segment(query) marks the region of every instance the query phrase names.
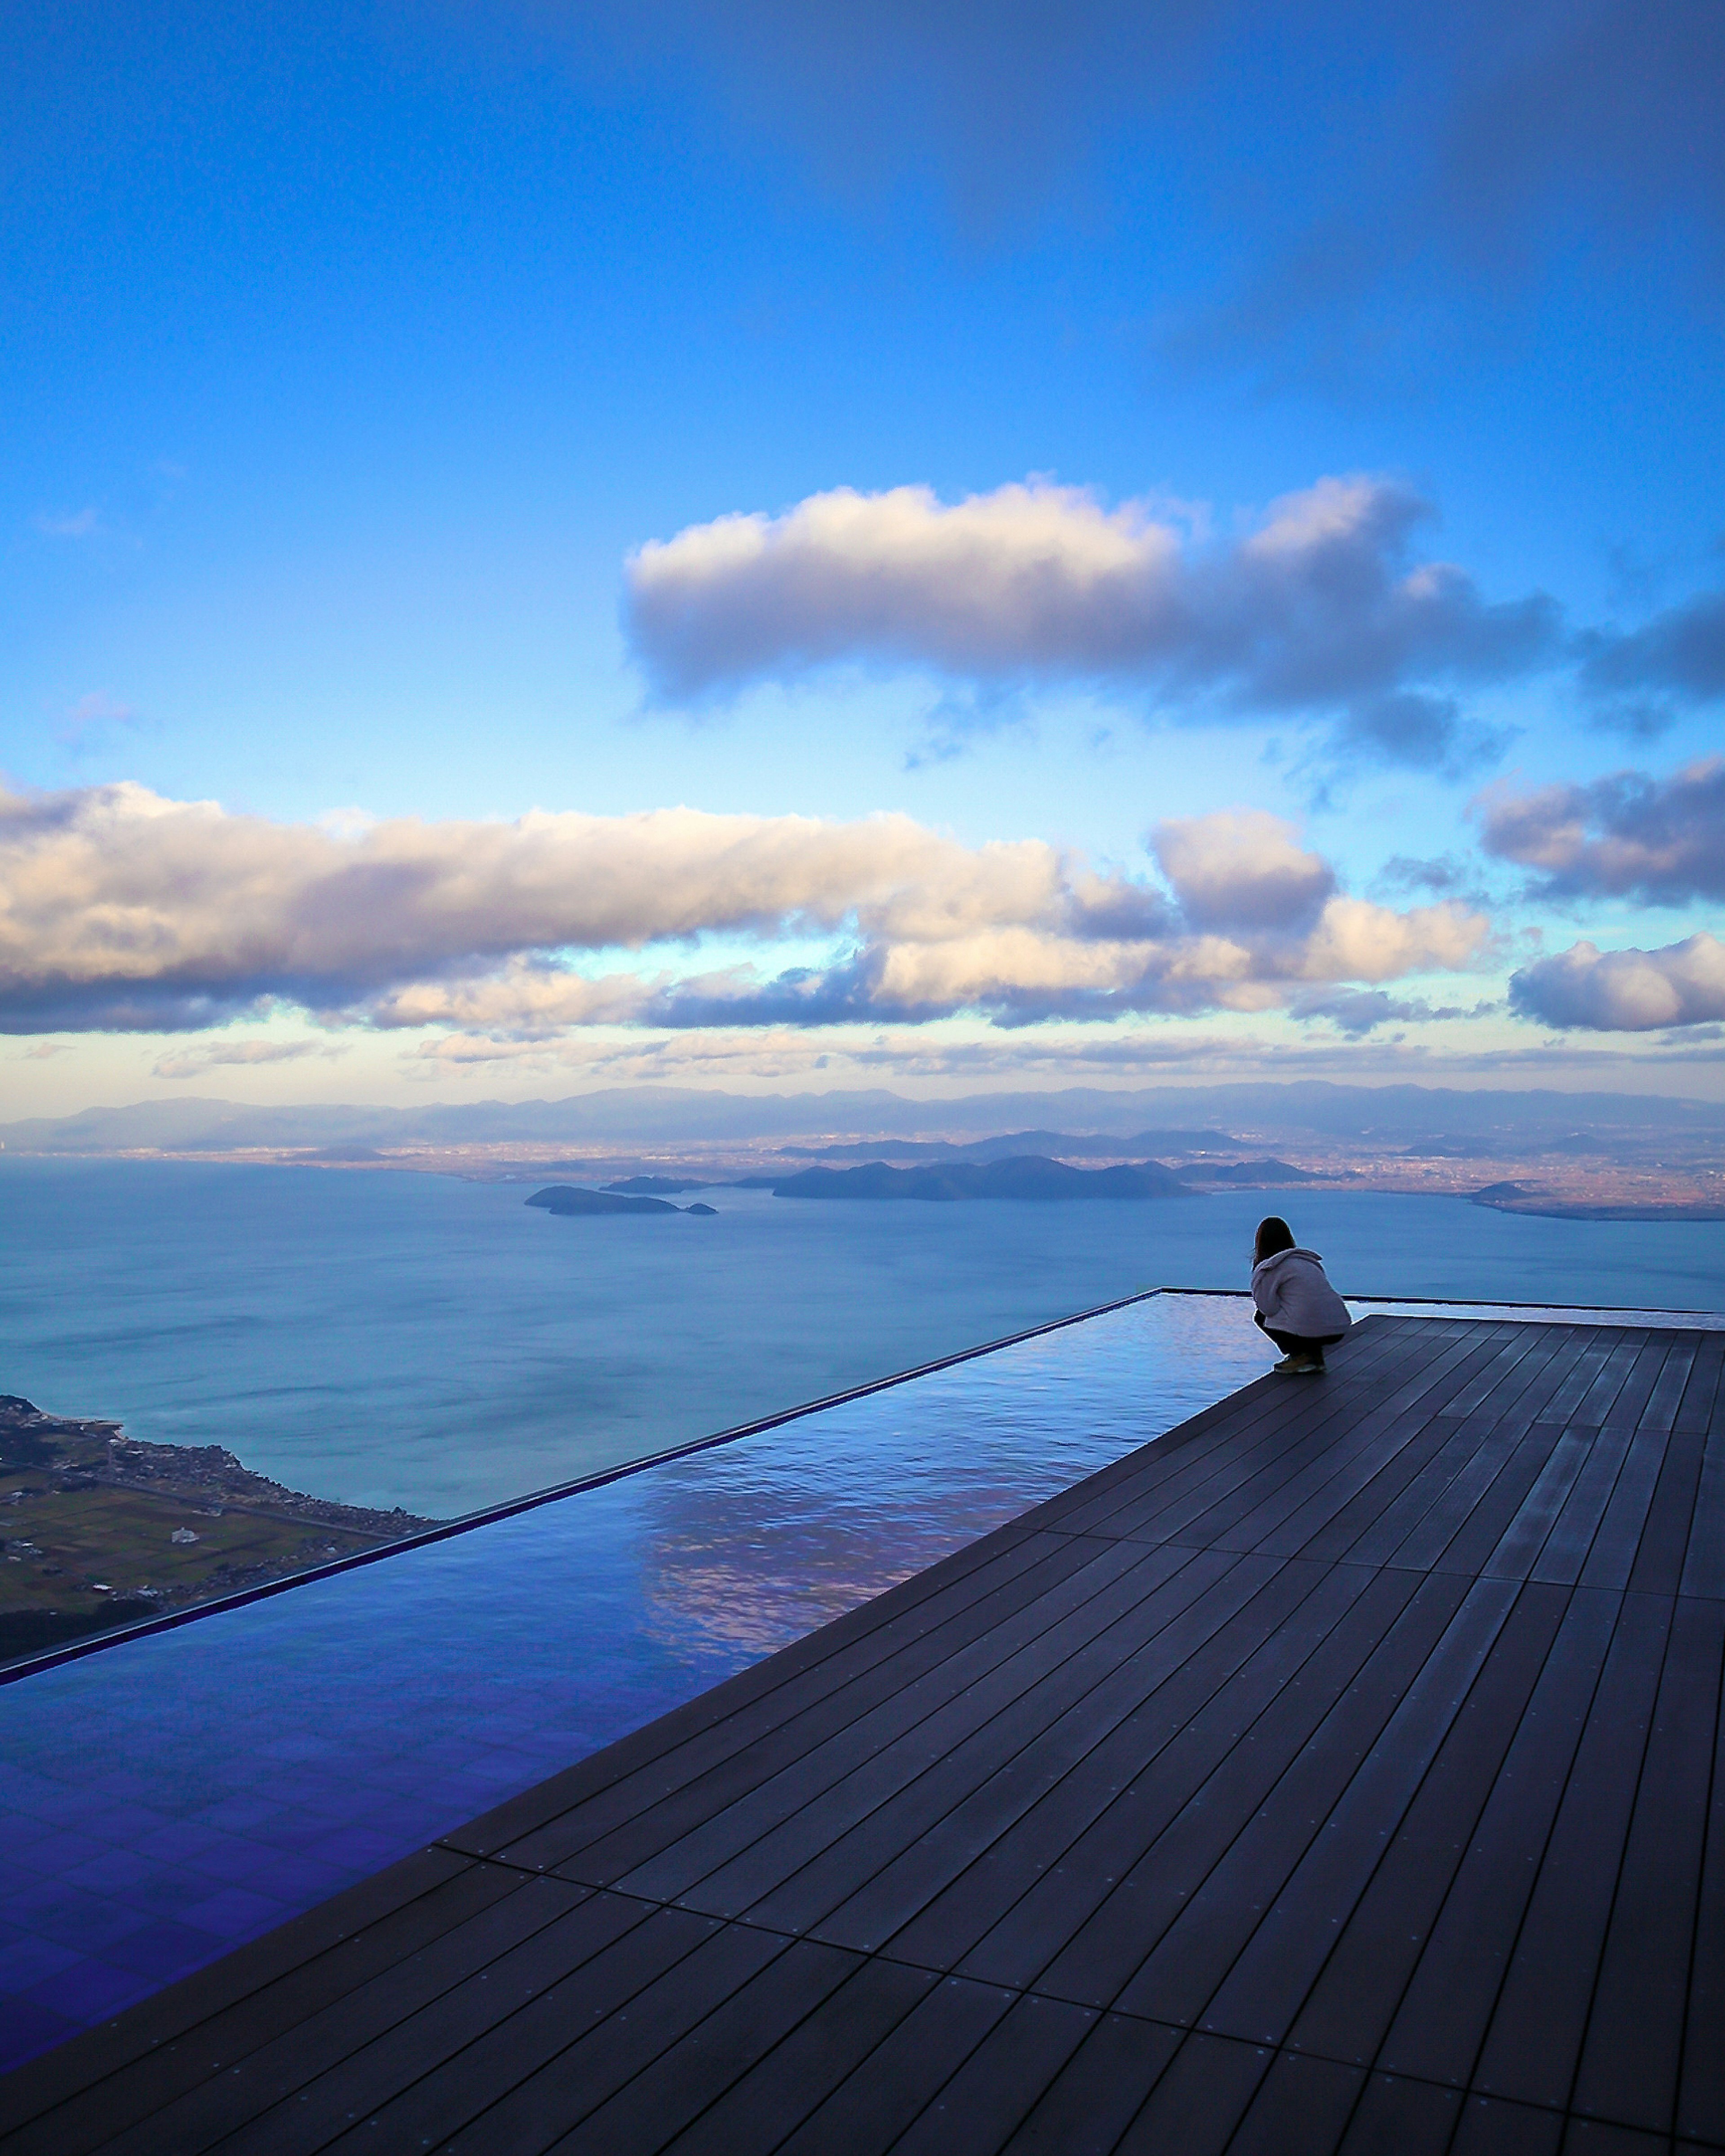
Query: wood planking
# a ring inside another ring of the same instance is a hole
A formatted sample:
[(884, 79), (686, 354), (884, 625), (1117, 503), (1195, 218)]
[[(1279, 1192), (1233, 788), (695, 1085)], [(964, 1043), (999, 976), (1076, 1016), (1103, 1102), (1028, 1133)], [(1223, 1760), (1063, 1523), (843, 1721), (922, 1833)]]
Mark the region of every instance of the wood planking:
[(301, 2156), (316, 2148), (519, 2151), (981, 2151), (1452, 2152), (1725, 2148), (1725, 1794), (1719, 1703), (1725, 1654), (1725, 1332), (1378, 1317), (1356, 1329), (1318, 1383), (1265, 1379), (844, 1620), (265, 1940), (0, 2083), (5, 2150)]

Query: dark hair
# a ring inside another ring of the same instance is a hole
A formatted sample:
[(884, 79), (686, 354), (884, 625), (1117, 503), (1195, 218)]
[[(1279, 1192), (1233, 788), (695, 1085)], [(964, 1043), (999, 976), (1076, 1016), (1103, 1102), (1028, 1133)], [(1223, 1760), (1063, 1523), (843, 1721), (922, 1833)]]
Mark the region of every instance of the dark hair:
[(1256, 1231), (1255, 1245), (1255, 1262), (1260, 1262), (1271, 1256), (1296, 1248), (1296, 1240), (1286, 1222), (1279, 1216), (1269, 1216), (1261, 1220)]

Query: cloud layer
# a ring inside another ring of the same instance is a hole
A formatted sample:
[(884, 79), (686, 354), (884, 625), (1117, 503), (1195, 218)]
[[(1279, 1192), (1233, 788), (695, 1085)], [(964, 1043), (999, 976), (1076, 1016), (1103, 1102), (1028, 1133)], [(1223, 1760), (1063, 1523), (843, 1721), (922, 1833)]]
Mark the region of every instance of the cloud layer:
[[(616, 819), (536, 812), (514, 823), (381, 823), (355, 829), (278, 824), (120, 785), (45, 795), (0, 795), (0, 1031), (198, 1029), (284, 1001), (335, 1023), (539, 1035), (589, 1024), (812, 1024), (981, 1014), (1006, 1025), (1057, 1015), (1272, 1009), (1315, 984), (1376, 982), (1470, 965), (1486, 937), (1485, 920), (1450, 902), (1397, 911), (1342, 894), (1328, 866), (1275, 819), (1241, 811), (1158, 826), (1153, 843), (1165, 881), (1091, 873), (1081, 860), (1034, 839), (967, 847), (899, 815), (845, 824), (665, 810)], [(755, 938), (768, 963), (776, 938), (822, 937), (838, 953), (823, 964), (772, 973), (703, 957), (701, 938)], [(602, 952), (650, 954), (602, 972), (581, 968)]]
[(1209, 545), (1139, 502), (1107, 510), (1089, 492), (1035, 480), (947, 505), (919, 485), (869, 495), (843, 488), (811, 496), (780, 516), (731, 515), (643, 547), (626, 563), (625, 629), (656, 693), (668, 700), (694, 701), (768, 676), (788, 677), (837, 661), (914, 667), (988, 685), (1043, 682), (1127, 684), (1190, 714), (1311, 711), (1342, 716), (1356, 742), (1415, 763), (1440, 763), (1455, 747), (1456, 716), (1444, 685), (1515, 676), (1554, 649), (1557, 610), (1543, 597), (1489, 604), (1461, 568), (1413, 558), (1411, 540), (1430, 506), (1399, 481), (1357, 475), (1330, 480), (1278, 501), (1245, 536)]
[[(1690, 269), (1717, 288), (1725, 167), (1715, 116), (1725, 28), (1715, 0), (1665, 0), (1656, 11), (1628, 0), (1465, 0), (1441, 13), (1310, 4), (1295, 18), (1260, 0), (1070, 0), (1056, 9), (1039, 0), (888, 0), (870, 8), (809, 8), (786, 0), (647, 0), (631, 10), (603, 12), (603, 35), (639, 66), (674, 67), (754, 130), (792, 144), (844, 191), (891, 197), (907, 177), (938, 176), (967, 224), (987, 230), (1057, 194), (1072, 173), (1109, 163), (1117, 186), (1139, 162), (1117, 155), (1122, 136), (1158, 153), (1152, 169), (1166, 195), (1169, 165), (1199, 202), (1227, 201), (1230, 237), (1266, 266), (1240, 327), (1289, 334), (1312, 310), (1341, 313), (1411, 263), (1464, 271), (1470, 284), (1524, 282), (1570, 239), (1579, 204), (1603, 239), (1638, 248), (1651, 276), (1662, 270), (1656, 242), (1675, 226), (1691, 238)], [(1280, 184), (1250, 192), (1224, 186), (1247, 136)], [(535, 16), (564, 23), (592, 49), (595, 13), (572, 0), (547, 0)]]
[(1557, 1027), (1640, 1032), (1725, 1020), (1725, 943), (1707, 932), (1698, 932), (1677, 943), (1659, 949), (1603, 952), (1584, 940), (1565, 952), (1537, 963), (1512, 976), (1510, 992), (1512, 1007), (1523, 1015)]
[(1666, 779), (1630, 770), (1586, 785), (1554, 785), (1523, 795), (1488, 795), (1483, 804), (1483, 842), (1488, 852), (1539, 872), (1543, 893), (1559, 897), (1630, 897), (1649, 905), (1680, 906), (1700, 898), (1725, 898), (1725, 757), (1699, 760)]
[(1662, 731), (1684, 710), (1701, 707), (1725, 698), (1725, 591), (1702, 593), (1656, 613), (1635, 631), (1590, 631), (1579, 639), (1580, 686), (1605, 723), (1644, 735)]

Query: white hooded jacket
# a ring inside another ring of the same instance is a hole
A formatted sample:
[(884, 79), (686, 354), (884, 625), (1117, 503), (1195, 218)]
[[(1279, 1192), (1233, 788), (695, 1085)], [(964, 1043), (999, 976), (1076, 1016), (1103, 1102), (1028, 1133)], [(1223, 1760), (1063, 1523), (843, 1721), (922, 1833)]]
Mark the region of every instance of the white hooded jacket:
[(1311, 1250), (1296, 1248), (1274, 1254), (1255, 1265), (1251, 1276), (1251, 1292), (1255, 1303), (1270, 1327), (1303, 1338), (1328, 1338), (1344, 1333), (1353, 1322), (1349, 1312), (1325, 1276), (1321, 1258)]

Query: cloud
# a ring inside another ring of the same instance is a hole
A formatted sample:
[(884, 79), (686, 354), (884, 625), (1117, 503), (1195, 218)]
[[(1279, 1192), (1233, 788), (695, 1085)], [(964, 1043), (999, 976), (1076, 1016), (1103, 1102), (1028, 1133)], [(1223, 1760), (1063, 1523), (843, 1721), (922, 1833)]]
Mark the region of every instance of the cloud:
[(1635, 631), (1586, 631), (1576, 641), (1580, 660), (1578, 683), (1601, 722), (1644, 738), (1662, 732), (1684, 710), (1701, 707), (1725, 697), (1725, 591), (1704, 593), (1656, 613)]
[(218, 1041), (161, 1058), (153, 1067), (153, 1075), (159, 1079), (177, 1080), (199, 1076), (217, 1067), (275, 1065), (314, 1056), (328, 1059), (347, 1054), (347, 1045), (305, 1041)]
[(1708, 259), (1720, 236), (1725, 157), (1717, 126), (1717, 86), (1725, 67), (1725, 18), (1712, 0), (1670, 0), (1653, 12), (1631, 0), (1599, 0), (1580, 8), (1558, 0), (1521, 0), (1507, 12), (1481, 10), (1495, 33), (1473, 39), (1440, 136), (1431, 183), (1430, 219), (1465, 243), (1476, 259), (1522, 259), (1541, 240), (1560, 243), (1584, 216), (1597, 244), (1615, 240), (1627, 248), (1679, 225), (1701, 243), (1693, 266), (1716, 280), (1721, 264)]
[(1395, 998), (1381, 990), (1341, 989), (1301, 995), (1291, 1006), (1291, 1015), (1301, 1020), (1325, 1019), (1352, 1039), (1361, 1039), (1384, 1024), (1442, 1022), (1489, 1015), (1497, 1007), (1484, 1002), (1472, 1007), (1435, 1006), (1425, 998)]
[[(305, 1009), (326, 1023), (547, 1038), (573, 1026), (824, 1025), (978, 1014), (1009, 1026), (1051, 1016), (1276, 1008), (1309, 983), (1367, 982), (1471, 965), (1486, 939), (1486, 920), (1449, 901), (1400, 912), (1342, 894), (1329, 868), (1276, 820), (1243, 811), (1158, 827), (1171, 893), (1146, 878), (1104, 874), (1039, 840), (966, 846), (897, 814), (838, 824), (797, 817), (716, 816), (680, 808), (614, 818), (535, 812), (516, 822), (282, 825), (121, 785), (0, 798), (0, 1030), (198, 1030), (280, 1004)], [(836, 947), (824, 963), (770, 971), (771, 947), (788, 937)], [(770, 963), (713, 964), (701, 947), (715, 934), (757, 942)]]
[[(1725, 278), (1725, 153), (1717, 121), (1717, 85), (1725, 69), (1725, 15), (1713, 0), (1672, 0), (1654, 10), (1629, 0), (1510, 0), (1507, 6), (1460, 0), (1445, 11), (1377, 11), (1369, 22), (1334, 6), (1305, 10), (1301, 36), (1272, 42), (1282, 90), (1260, 151), (1261, 187), (1230, 233), (1245, 259), (1229, 297), (1199, 295), (1170, 321), (1163, 349), (1189, 367), (1232, 362), (1258, 373), (1344, 385), (1393, 366), (1429, 371), (1461, 352), (1476, 369), (1496, 321), (1584, 263), (1587, 284), (1604, 290), (1613, 270), (1632, 275), (1635, 312), (1697, 297), (1715, 307)], [(1236, 136), (1215, 161), (1250, 154)], [(1210, 162), (1199, 147), (1189, 153), (1199, 172)]]
[(1260, 811), (1225, 811), (1186, 821), (1167, 821), (1156, 827), (1152, 843), (1160, 865), (1173, 886), (1187, 918), (1198, 929), (1268, 929), (1291, 924), (1311, 926), (1337, 889), (1335, 875), (1321, 856), (1297, 846), (1291, 829), (1281, 819)]
[(1543, 892), (1558, 897), (1631, 896), (1650, 905), (1677, 906), (1701, 898), (1725, 898), (1725, 757), (1700, 760), (1663, 780), (1637, 771), (1623, 772), (1587, 785), (1553, 785), (1519, 797), (1502, 792), (1482, 797), (1483, 843), (1488, 852), (1541, 872)]
[(1403, 893), (1422, 891), (1440, 895), (1473, 907), (1482, 907), (1487, 901), (1480, 887), (1476, 866), (1450, 854), (1426, 859), (1395, 855), (1386, 860), (1373, 880), (1374, 887), (1383, 891)]
[(1585, 940), (1563, 953), (1542, 960), (1513, 974), (1510, 984), (1511, 1006), (1522, 1015), (1556, 1027), (1637, 1032), (1701, 1025), (1725, 1019), (1725, 942), (1706, 932), (1698, 932), (1677, 943), (1658, 949), (1604, 952)]
[[(678, 86), (696, 110), (717, 109), (757, 140), (797, 156), (799, 198), (809, 174), (880, 213), (912, 201), (921, 226), (932, 194), (974, 237), (1030, 236), (1055, 208), (1116, 195), (1170, 331), (1163, 346), (1198, 364), (1343, 380), (1411, 359), (1429, 368), (1462, 348), (1477, 369), (1481, 329), (1581, 263), (1589, 282), (1628, 264), (1639, 311), (1686, 290), (1717, 298), (1725, 269), (1725, 132), (1717, 126), (1717, 85), (1725, 70), (1725, 18), (1716, 1), (1460, 0), (1443, 10), (1313, 4), (1295, 12), (1260, 0), (886, 0), (871, 8), (809, 8), (788, 0), (653, 0), (603, 12), (578, 0), (516, 0), (522, 10), (596, 56)], [(1169, 225), (1200, 236), (1185, 292), (1158, 234)]]
[(1098, 136), (1126, 115), (1162, 108), (1189, 82), (1211, 37), (1231, 11), (1214, 0), (1086, 0), (1053, 12), (1040, 0), (889, 0), (869, 8), (809, 8), (789, 0), (641, 0), (629, 10), (595, 9), (572, 0), (537, 0), (532, 20), (557, 26), (588, 61), (682, 74), (701, 103), (715, 103), (750, 132), (788, 143), (841, 196), (867, 198), (931, 179), (968, 233), (989, 235), (1037, 206), (1088, 160)]
[(922, 669), (990, 687), (1061, 682), (1131, 690), (1189, 718), (1286, 711), (1342, 716), (1354, 746), (1428, 767), (1451, 755), (1459, 737), (1455, 706), (1430, 690), (1433, 682), (1503, 680), (1527, 671), (1553, 649), (1558, 613), (1543, 596), (1489, 604), (1461, 568), (1412, 558), (1411, 540), (1430, 506), (1399, 480), (1334, 477), (1277, 501), (1245, 535), (1209, 546), (1137, 501), (1109, 510), (1088, 491), (1037, 479), (947, 505), (922, 485), (867, 495), (845, 487), (811, 496), (781, 515), (730, 515), (640, 547), (626, 562), (625, 629), (655, 694), (667, 701), (696, 701), (767, 677), (792, 678), (837, 662)]
[[(974, 216), (1029, 208), (1094, 155), (1122, 121), (1210, 180), (1239, 152), (1240, 131), (1276, 122), (1262, 154), (1284, 150), (1305, 211), (1324, 186), (1342, 192), (1379, 144), (1373, 118), (1389, 103), (1381, 146), (1404, 176), (1390, 200), (1347, 197), (1356, 228), (1412, 216), (1428, 243), (1435, 228), (1476, 254), (1499, 254), (1577, 196), (1619, 225), (1639, 232), (1676, 208), (1711, 227), (1725, 164), (1709, 127), (1725, 42), (1710, 0), (1670, 0), (1655, 13), (1623, 0), (1576, 7), (1555, 0), (1461, 0), (1440, 19), (1417, 10), (1370, 16), (1337, 4), (1308, 6), (1291, 34), (1286, 14), (1256, 0), (1069, 0), (1057, 9), (1040, 0), (889, 0), (871, 8), (808, 8), (788, 0), (652, 0), (619, 14), (542, 0), (535, 18), (578, 30), (604, 22), (614, 50), (680, 65), (747, 124), (791, 142), (839, 187), (886, 192), (910, 172), (932, 172)], [(1370, 70), (1373, 100), (1324, 95), (1363, 65)], [(1286, 233), (1273, 204), (1240, 206)], [(1265, 78), (1281, 99), (1261, 110)]]

